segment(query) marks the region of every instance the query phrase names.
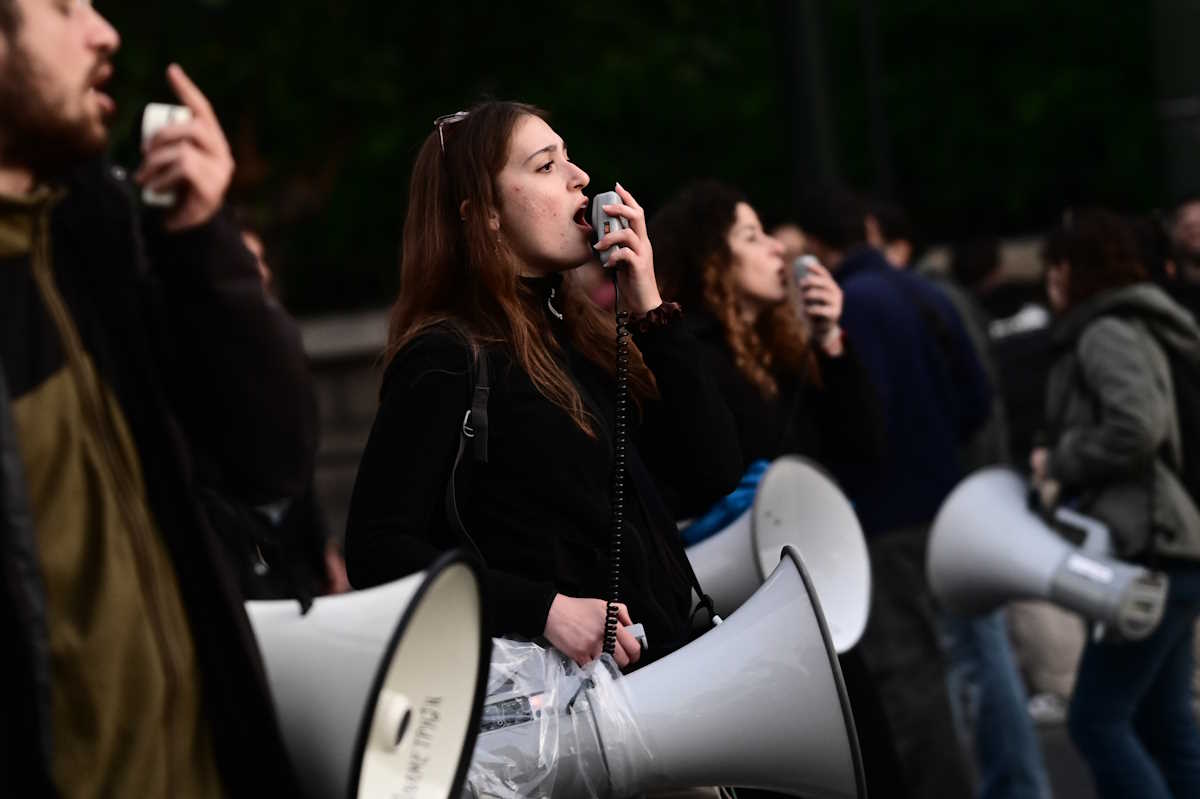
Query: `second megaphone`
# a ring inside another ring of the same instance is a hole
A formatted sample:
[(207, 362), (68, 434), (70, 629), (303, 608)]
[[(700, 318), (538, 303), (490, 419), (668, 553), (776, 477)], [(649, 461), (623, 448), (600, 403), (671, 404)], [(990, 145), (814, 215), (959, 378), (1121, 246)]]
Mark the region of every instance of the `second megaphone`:
[(1167, 593), (1167, 576), (1111, 557), (1109, 531), (1101, 522), (1063, 508), (1056, 513), (1056, 522), (1083, 535), (1082, 545), (1073, 544), (1027, 507), (1028, 484), (1019, 474), (1007, 469), (995, 468), (979, 471), (962, 482), (945, 501), (933, 524), (928, 551), (928, 575), (933, 592), (949, 609), (966, 614), (983, 613), (1013, 599), (1034, 598), (1047, 600), (1105, 625), (1124, 639), (1135, 640), (1148, 636), (1162, 619)]
[[(799, 555), (787, 547), (779, 564), (756, 593), (725, 621), (685, 647), (628, 676), (615, 679), (622, 691), (610, 691), (613, 681), (602, 676), (571, 691), (566, 707), (546, 707), (545, 691), (490, 697), (484, 715), (494, 721), (478, 738), (472, 777), (481, 763), (504, 765), (467, 785), (464, 797), (519, 796), (533, 774), (540, 778), (536, 796), (627, 797), (651, 791), (711, 785), (745, 786), (809, 797), (865, 797), (865, 779), (852, 715), (837, 659), (816, 595)], [(626, 713), (605, 706), (620, 693)], [(553, 726), (540, 724), (544, 713), (557, 713)], [(544, 740), (550, 728), (554, 740)]]
[(484, 630), (481, 591), (476, 567), (459, 555), (445, 555), (424, 572), (370, 589), (317, 599), (305, 615), (296, 601), (252, 601), (245, 605), (260, 647), (286, 746), (309, 797), (406, 797), (439, 799), (456, 794), (464, 779), (478, 726), (491, 643)]
[(871, 577), (869, 560), (861, 526), (848, 500), (820, 468), (801, 458), (792, 456), (776, 459), (761, 478), (755, 491), (753, 506), (723, 530), (689, 547), (686, 552), (701, 586), (713, 598), (719, 613), (732, 613), (755, 592), (778, 563), (779, 553), (786, 545), (797, 549), (815, 586), (836, 651), (842, 653), (853, 647), (865, 630), (870, 604)]

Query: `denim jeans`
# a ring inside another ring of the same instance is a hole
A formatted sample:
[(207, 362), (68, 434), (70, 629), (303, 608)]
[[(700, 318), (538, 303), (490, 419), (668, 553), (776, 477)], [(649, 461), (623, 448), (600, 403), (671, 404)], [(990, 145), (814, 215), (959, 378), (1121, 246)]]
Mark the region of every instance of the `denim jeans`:
[(1088, 641), (1082, 658), (1069, 716), (1070, 735), (1092, 770), (1101, 797), (1138, 797), (1142, 799), (1182, 799), (1200, 796), (1200, 730), (1191, 709), (1194, 622), (1200, 614), (1200, 567), (1166, 568), (1170, 581), (1167, 607), (1162, 622), (1152, 635), (1139, 642), (1116, 643)]
[(945, 614), (941, 618), (943, 637), (949, 660), (947, 675), (952, 708), (960, 727), (973, 738), (979, 777), (978, 796), (982, 799), (1049, 799), (1051, 792), (1039, 741), (1027, 710), (1027, 695), (1016, 666), (1007, 635), (1005, 619), (1002, 610), (987, 615), (969, 618)]

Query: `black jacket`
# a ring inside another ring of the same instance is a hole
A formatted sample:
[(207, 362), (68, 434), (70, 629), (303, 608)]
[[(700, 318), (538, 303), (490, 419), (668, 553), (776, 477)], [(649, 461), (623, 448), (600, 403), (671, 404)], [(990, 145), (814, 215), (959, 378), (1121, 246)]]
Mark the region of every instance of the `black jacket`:
[[(585, 435), (568, 416), (539, 393), (525, 372), (500, 348), (486, 350), (492, 385), (488, 406), (489, 462), (472, 464), (463, 510), (465, 525), (487, 561), (492, 635), (541, 636), (554, 594), (607, 599), (614, 386), (612, 379), (570, 346), (562, 323), (545, 313), (547, 328), (560, 347), (560, 361), (581, 391), (588, 408), (597, 419), (595, 439)], [(357, 476), (348, 520), (346, 554), (350, 580), (357, 588), (377, 584), (425, 568), (439, 551), (459, 545), (445, 518), (443, 498), (469, 396), (468, 351), (464, 342), (450, 331), (435, 330), (418, 337), (395, 357), (385, 373), (380, 406)], [(637, 336), (637, 343), (658, 381), (661, 399), (645, 408), (647, 418), (635, 440), (648, 465), (682, 494), (718, 495), (733, 489), (742, 471), (733, 422), (687, 333), (678, 322)], [(685, 577), (682, 548), (669, 513), (653, 490), (639, 493), (628, 479), (621, 596), (635, 621), (645, 623), (652, 657), (687, 639), (690, 586)], [(554, 279), (528, 283), (533, 301), (543, 308)]]
[[(106, 165), (96, 161), (68, 180), (66, 197), (54, 210), (51, 222), (56, 280), (90, 357), (116, 395), (143, 463), (149, 504), (175, 568), (203, 680), (204, 707), (225, 789), (233, 796), (297, 795), (258, 654), (236, 585), (214, 535), (198, 505), (192, 467), (194, 447), (219, 464), (241, 498), (252, 503), (300, 494), (311, 476), (316, 440), (316, 416), (311, 384), (297, 329), (279, 307), (265, 298), (253, 259), (241, 244), (238, 231), (221, 217), (196, 230), (168, 236), (152, 221), (143, 227), (128, 186)], [(0, 543), (0, 638), (3, 642), (4, 711), (0, 714), (0, 794), (28, 796), (52, 795), (49, 672), (44, 592), (39, 575), (33, 527), (8, 405), (39, 367), (39, 355), (55, 345), (8, 315), (0, 320)], [(6, 279), (20, 274), (10, 267)]]
[[(818, 386), (795, 374), (776, 375), (779, 395), (768, 399), (738, 370), (720, 322), (709, 313), (691, 314), (686, 323), (701, 345), (707, 368), (713, 374), (737, 425), (741, 454), (745, 463), (792, 454), (807, 456), (837, 473), (880, 461), (884, 446), (883, 413), (878, 396), (848, 337), (845, 353), (841, 358), (817, 356), (822, 384)], [(705, 508), (676, 507), (680, 518), (692, 517)]]
[(841, 322), (880, 397), (885, 419), (886, 454), (878, 468), (842, 479), (868, 537), (930, 522), (947, 495), (964, 476), (960, 449), (985, 422), (992, 408), (992, 389), (958, 313), (946, 295), (921, 276), (891, 268), (880, 252), (867, 246), (852, 250), (833, 273), (844, 292), (844, 308)]

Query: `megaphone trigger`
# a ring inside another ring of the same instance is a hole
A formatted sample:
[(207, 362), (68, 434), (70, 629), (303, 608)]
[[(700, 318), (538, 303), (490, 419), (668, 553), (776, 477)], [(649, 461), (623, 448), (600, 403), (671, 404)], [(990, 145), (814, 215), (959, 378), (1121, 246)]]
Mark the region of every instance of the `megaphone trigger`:
[(632, 635), (639, 644), (643, 653), (649, 649), (647, 639), (645, 634), (644, 627), (641, 623), (636, 623), (623, 628)]

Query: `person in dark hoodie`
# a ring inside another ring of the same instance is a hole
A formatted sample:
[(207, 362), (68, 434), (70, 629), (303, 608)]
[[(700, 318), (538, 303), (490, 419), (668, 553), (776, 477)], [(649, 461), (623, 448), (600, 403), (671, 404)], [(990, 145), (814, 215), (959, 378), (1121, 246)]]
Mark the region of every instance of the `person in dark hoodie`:
[(1123, 218), (1101, 209), (1071, 212), (1048, 252), (1047, 294), (1058, 319), (1053, 336), (1063, 351), (1048, 379), (1046, 412), (1049, 445), (1031, 453), (1032, 477), (1045, 506), (1067, 503), (1107, 524), (1118, 556), (1164, 571), (1170, 579), (1167, 607), (1161, 623), (1148, 638), (1135, 642), (1088, 640), (1079, 668), (1068, 720), (1071, 737), (1091, 767), (1101, 797), (1200, 797), (1200, 732), (1190, 706), (1195, 621), (1200, 615), (1200, 510), (1178, 476), (1187, 442), (1182, 441), (1172, 381), (1189, 378), (1182, 369), (1172, 370), (1171, 358), (1191, 363), (1191, 376), (1200, 368), (1200, 331), (1191, 315), (1146, 278), (1133, 233)]
[(956, 735), (947, 693), (945, 663), (939, 641), (939, 614), (924, 572), (929, 528), (940, 504), (964, 475), (960, 447), (985, 422), (990, 410), (990, 385), (959, 317), (947, 297), (922, 277), (892, 268), (882, 253), (867, 244), (866, 210), (857, 197), (840, 187), (812, 187), (798, 220), (805, 233), (809, 252), (828, 265), (845, 294), (842, 324), (883, 403), (887, 446), (884, 459), (868, 468), (843, 469), (838, 475), (863, 525), (872, 564), (873, 587), (870, 619), (859, 647), (878, 688), (895, 736), (907, 788), (913, 796), (965, 796), (971, 792), (966, 760)]
[[(620, 667), (651, 660), (687, 642), (691, 636), (689, 567), (669, 512), (654, 487), (649, 471), (671, 474), (674, 491), (719, 495), (732, 489), (743, 472), (734, 425), (675, 307), (662, 304), (643, 210), (619, 184), (621, 202), (604, 210), (629, 221), (630, 228), (607, 233), (596, 247), (614, 248), (609, 265), (620, 269), (620, 304), (633, 314), (633, 342), (629, 352), (630, 428), (620, 559), (610, 550), (615, 416), (615, 325), (576, 285), (574, 269), (595, 259), (586, 218), (588, 174), (568, 158), (565, 143), (534, 106), (486, 101), (469, 111), (439, 119), (416, 157), (404, 233), (400, 291), (393, 309), (380, 406), (357, 475), (348, 518), (346, 556), (350, 582), (361, 589), (423, 568), (441, 549), (476, 546), (486, 562), (492, 635), (543, 638), (582, 665), (600, 655), (614, 571), (621, 601), (621, 623), (642, 622), (650, 645), (644, 658), (637, 642), (622, 628), (613, 654)], [(487, 457), (475, 457), (458, 481), (462, 529), (448, 517), (444, 500), (474, 383), (484, 364), (490, 378)]]
[[(963, 740), (972, 744), (978, 781), (977, 799), (1048, 799), (1050, 786), (1037, 735), (1027, 709), (1029, 700), (1010, 644), (1005, 610), (1000, 609), (984, 615), (962, 616), (944, 611), (939, 616), (947, 658), (951, 706), (959, 723)], [(951, 275), (931, 276), (930, 281), (953, 305), (971, 341), (974, 354), (987, 373), (992, 386), (998, 382), (988, 335), (987, 314), (957, 272)], [(961, 453), (964, 472), (1009, 463), (1006, 409), (998, 393), (994, 396), (988, 420), (964, 445)], [(868, 217), (868, 236), (896, 269), (909, 269), (900, 257), (906, 252), (905, 228), (894, 220), (903, 212), (886, 204), (875, 208), (877, 239), (871, 239), (873, 227)], [(955, 269), (979, 258), (992, 273), (999, 270), (997, 242), (982, 242), (956, 250), (952, 264)], [(1042, 385), (1037, 385), (1037, 407), (1040, 420)]]
[(117, 33), (87, 2), (0, 0), (0, 569), (0, 680), (6, 692), (0, 717), (0, 794), (7, 796), (255, 796), (300, 794), (281, 739), (252, 633), (217, 539), (199, 508), (193, 465), (199, 451), (219, 464), (232, 492), (249, 504), (271, 503), (301, 493), (311, 472), (316, 442), (315, 402), (297, 328), (263, 293), (253, 259), (221, 210), (235, 164), (209, 101), (176, 65), (167, 70), (169, 82), (195, 119), (162, 130), (149, 146), (135, 179), (145, 187), (175, 190), (178, 201), (166, 212), (142, 213), (124, 173), (102, 160), (113, 103), (103, 91), (119, 41)]

